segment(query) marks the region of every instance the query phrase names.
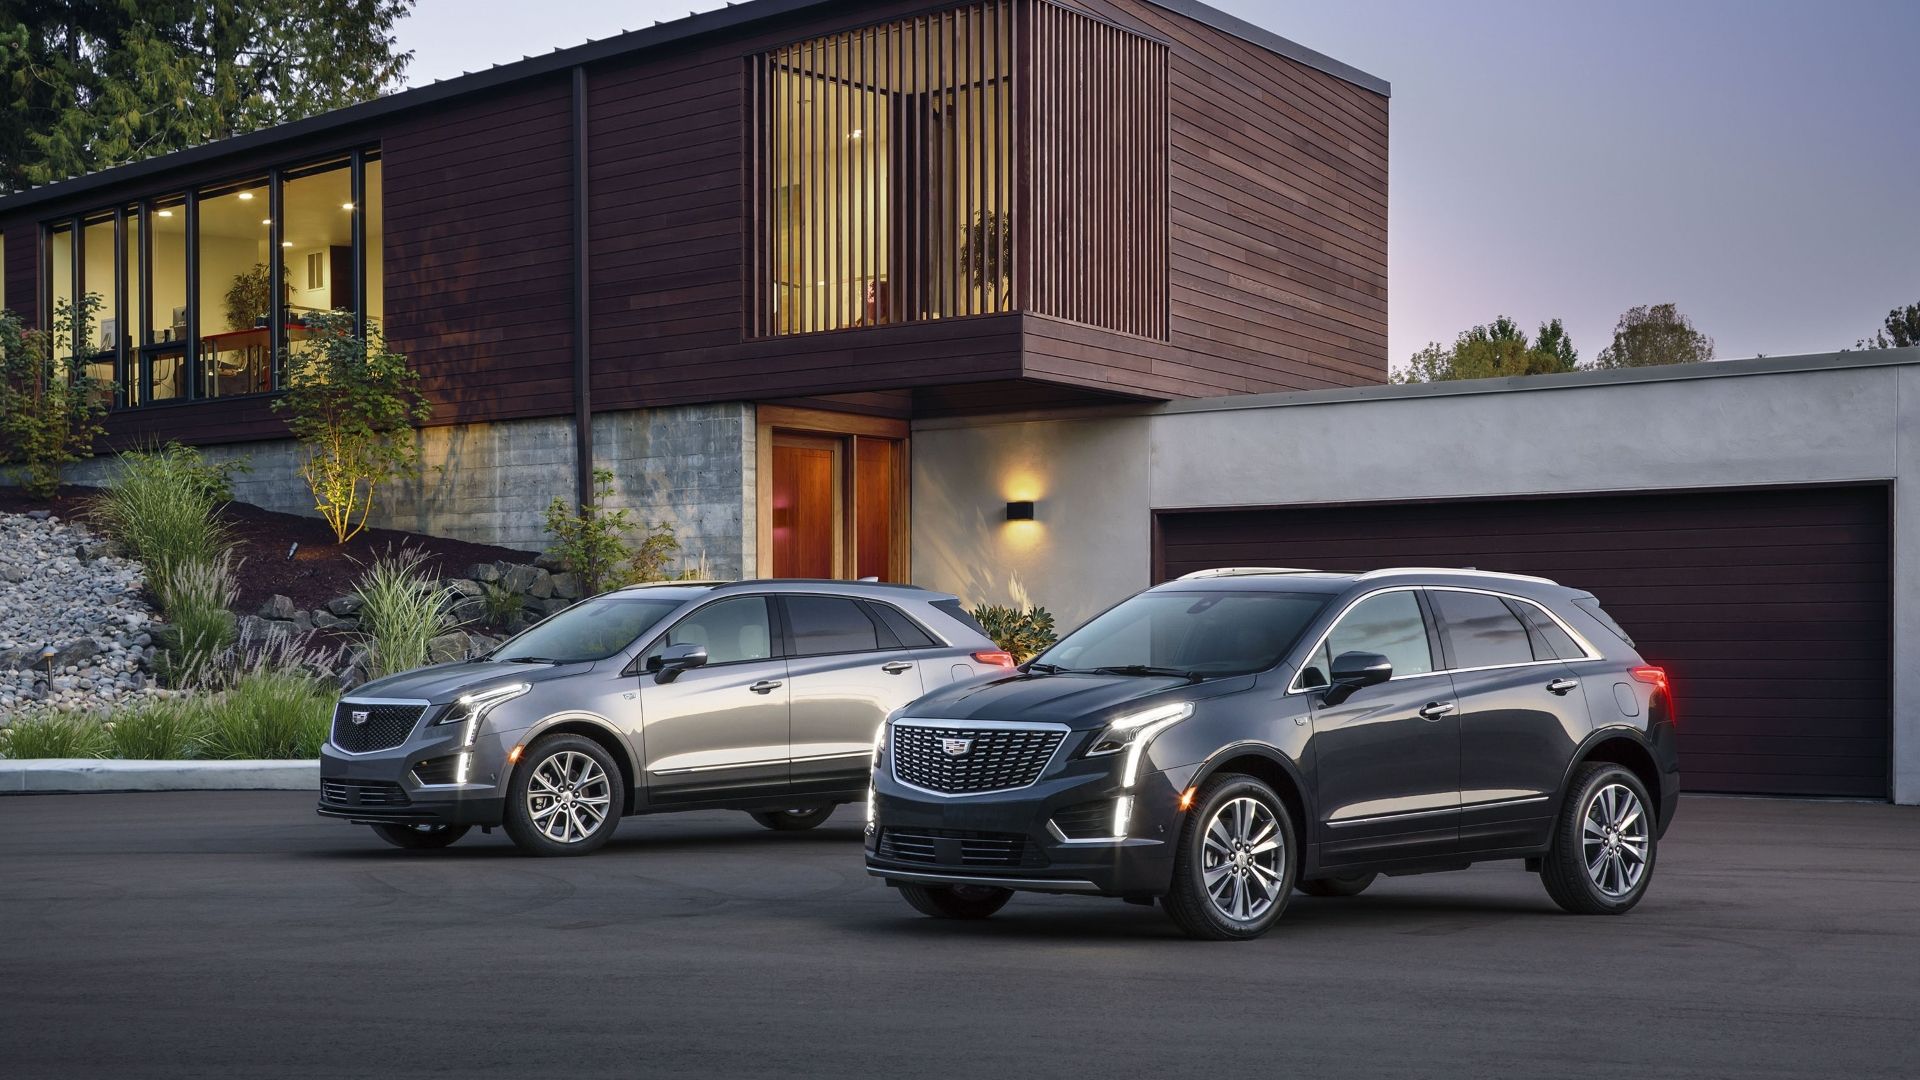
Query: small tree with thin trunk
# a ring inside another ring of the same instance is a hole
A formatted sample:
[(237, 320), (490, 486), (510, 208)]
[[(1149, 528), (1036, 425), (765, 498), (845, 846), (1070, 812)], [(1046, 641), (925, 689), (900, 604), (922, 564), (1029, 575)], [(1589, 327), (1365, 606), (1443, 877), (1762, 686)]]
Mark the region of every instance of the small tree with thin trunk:
[(57, 306), (54, 333), (27, 329), (15, 313), (0, 310), (0, 463), (17, 463), (25, 466), (27, 491), (39, 499), (51, 498), (57, 491), (64, 465), (90, 455), (93, 442), (104, 431), (98, 420), (106, 410), (113, 385), (91, 377), (69, 348), (67, 357), (56, 357), (55, 340), (72, 341), (77, 325), (86, 337), (101, 300), (91, 293), (77, 305), (65, 300)]
[(430, 408), (418, 391), (419, 378), (403, 355), (390, 351), (378, 327), (370, 325), (365, 339), (355, 335), (355, 319), (351, 313), (335, 312), (307, 316), (306, 324), (312, 334), (301, 350), (286, 355), (287, 389), (273, 407), (287, 414), (289, 430), (307, 451), (302, 473), (316, 499), (315, 508), (328, 523), (339, 543), (344, 543), (365, 528), (381, 486), (397, 479), (419, 475), (420, 452), (412, 429), (430, 417)]

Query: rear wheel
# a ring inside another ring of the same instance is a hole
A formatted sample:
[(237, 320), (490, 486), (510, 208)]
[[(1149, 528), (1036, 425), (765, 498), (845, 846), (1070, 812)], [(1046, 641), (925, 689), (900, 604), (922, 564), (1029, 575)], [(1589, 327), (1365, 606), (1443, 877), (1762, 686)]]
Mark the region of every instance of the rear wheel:
[(802, 831), (814, 828), (828, 820), (835, 808), (832, 804), (797, 808), (770, 812), (750, 812), (750, 816), (763, 827), (776, 831)]
[(1360, 894), (1374, 882), (1378, 876), (1375, 872), (1355, 875), (1317, 878), (1299, 881), (1294, 888), (1305, 894), (1318, 897), (1350, 897)]
[(1578, 914), (1610, 915), (1626, 913), (1641, 900), (1649, 883), (1656, 855), (1656, 837), (1651, 811), (1652, 802), (1638, 778), (1620, 765), (1601, 762), (1589, 765), (1576, 774), (1555, 825), (1553, 849), (1541, 862), (1540, 875), (1550, 897), (1564, 910)]
[(374, 833), (388, 843), (400, 848), (414, 850), (442, 849), (460, 840), (469, 830), (471, 826), (438, 824), (397, 824), (379, 824), (372, 826)]
[(1283, 913), (1299, 869), (1294, 829), (1285, 805), (1271, 786), (1252, 776), (1225, 773), (1207, 781), (1184, 824), (1175, 859), (1172, 886), (1162, 903), (1170, 917), (1187, 935), (1208, 940), (1244, 940), (1262, 936)]
[(924, 885), (904, 884), (897, 887), (900, 893), (915, 909), (930, 917), (950, 919), (985, 919), (1000, 910), (1013, 897), (1012, 889), (972, 885)]
[(593, 740), (574, 734), (555, 734), (535, 740), (510, 779), (502, 823), (511, 838), (526, 853), (547, 856), (585, 855), (604, 845), (618, 824), (625, 796), (621, 774), (608, 752)]

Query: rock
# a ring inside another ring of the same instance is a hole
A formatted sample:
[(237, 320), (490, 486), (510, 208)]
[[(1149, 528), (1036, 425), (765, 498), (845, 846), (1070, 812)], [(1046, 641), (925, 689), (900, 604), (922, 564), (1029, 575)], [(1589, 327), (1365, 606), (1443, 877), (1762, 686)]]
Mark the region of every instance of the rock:
[(549, 551), (541, 554), (534, 559), (533, 565), (538, 568), (553, 571), (564, 570), (566, 566), (565, 559), (553, 552)]
[(281, 621), (294, 620), (297, 609), (291, 598), (280, 594), (274, 594), (263, 604), (258, 613), (263, 618)]
[(292, 621), (292, 625), (296, 633), (303, 636), (314, 629), (313, 621), (309, 613), (305, 611), (296, 611)]
[(496, 563), (476, 563), (467, 570), (466, 577), (482, 583), (492, 583), (500, 581), (503, 575), (502, 567)]
[(505, 569), (501, 581), (502, 587), (515, 594), (522, 595), (529, 593), (535, 581), (546, 573), (540, 568), (528, 565), (510, 565)]
[(100, 654), (102, 649), (99, 643), (90, 638), (80, 638), (59, 647), (50, 664), (56, 668), (65, 668), (75, 666)]
[(318, 609), (313, 612), (311, 621), (314, 628), (322, 630), (339, 630), (357, 628), (357, 619), (348, 619), (340, 617), (325, 609)]
[(468, 656), (469, 642), (468, 637), (464, 632), (455, 631), (435, 637), (429, 641), (429, 657), (432, 662), (440, 663), (464, 660)]
[(345, 618), (357, 616), (363, 606), (364, 602), (361, 597), (356, 594), (350, 594), (338, 597), (328, 602), (327, 608), (333, 615)]
[(463, 599), (479, 598), (484, 595), (484, 589), (478, 581), (464, 578), (454, 578), (446, 581), (445, 585), (448, 590)]
[(524, 590), (526, 594), (534, 599), (544, 600), (554, 596), (553, 576), (545, 570), (539, 570), (534, 580), (528, 589)]
[(26, 512), (25, 517), (34, 521), (45, 522), (51, 519), (51, 512), (46, 510), (35, 510)]
[(576, 573), (564, 572), (552, 574), (552, 594), (556, 597), (571, 600), (580, 599), (583, 595), (583, 586), (580, 576)]
[(237, 631), (242, 640), (256, 642), (266, 642), (269, 638), (290, 636), (293, 632), (293, 623), (268, 619), (254, 614), (239, 617)]

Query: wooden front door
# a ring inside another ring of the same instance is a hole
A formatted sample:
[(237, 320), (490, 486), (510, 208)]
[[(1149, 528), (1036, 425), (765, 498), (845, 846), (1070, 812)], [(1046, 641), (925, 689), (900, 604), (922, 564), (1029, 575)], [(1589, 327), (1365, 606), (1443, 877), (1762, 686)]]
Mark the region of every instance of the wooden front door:
[(909, 574), (906, 424), (899, 421), (773, 406), (761, 406), (761, 544), (760, 573), (775, 577), (832, 578), (872, 577), (885, 581), (906, 581)]
[(842, 445), (838, 439), (780, 433), (775, 439), (773, 450), (772, 534), (774, 577), (835, 578), (843, 539), (840, 532)]

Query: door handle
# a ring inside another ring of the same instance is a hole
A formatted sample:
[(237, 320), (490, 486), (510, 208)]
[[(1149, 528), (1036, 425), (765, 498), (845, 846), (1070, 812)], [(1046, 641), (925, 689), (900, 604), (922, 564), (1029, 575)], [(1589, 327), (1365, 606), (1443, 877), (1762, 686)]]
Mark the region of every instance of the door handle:
[(1565, 695), (1580, 685), (1577, 679), (1558, 678), (1547, 684), (1546, 689), (1557, 695)]
[(1419, 710), (1419, 715), (1430, 721), (1436, 720), (1455, 711), (1455, 704), (1451, 702), (1436, 702), (1429, 703)]
[(754, 693), (763, 694), (767, 694), (783, 685), (780, 681), (767, 681), (763, 680), (750, 686), (748, 689)]
[(881, 670), (893, 675), (898, 675), (912, 669), (914, 665), (910, 662), (898, 661), (893, 661), (882, 666)]

